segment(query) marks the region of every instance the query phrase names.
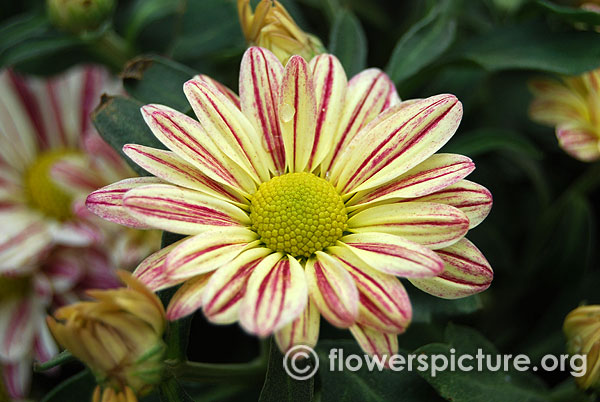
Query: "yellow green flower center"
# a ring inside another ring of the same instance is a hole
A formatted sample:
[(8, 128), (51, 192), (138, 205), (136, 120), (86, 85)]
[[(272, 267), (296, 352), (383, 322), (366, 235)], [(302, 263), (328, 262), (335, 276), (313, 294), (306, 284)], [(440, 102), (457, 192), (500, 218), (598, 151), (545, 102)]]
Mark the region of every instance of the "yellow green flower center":
[(346, 228), (347, 214), (342, 198), (329, 182), (310, 173), (291, 173), (275, 177), (269, 181), (261, 184), (251, 200), (250, 215), (254, 229), (260, 236), (267, 247), (273, 250), (287, 253), (297, 257), (308, 257), (314, 253), (334, 244), (342, 235)]
[(31, 288), (31, 276), (16, 276), (0, 275), (0, 301), (9, 299), (13, 297), (21, 297), (27, 294)]
[(77, 155), (76, 151), (61, 149), (41, 153), (27, 171), (25, 175), (25, 185), (30, 204), (48, 216), (61, 220), (66, 220), (71, 217), (71, 205), (73, 200), (71, 195), (69, 194), (54, 181), (51, 176), (51, 170), (55, 163), (59, 161), (66, 156)]

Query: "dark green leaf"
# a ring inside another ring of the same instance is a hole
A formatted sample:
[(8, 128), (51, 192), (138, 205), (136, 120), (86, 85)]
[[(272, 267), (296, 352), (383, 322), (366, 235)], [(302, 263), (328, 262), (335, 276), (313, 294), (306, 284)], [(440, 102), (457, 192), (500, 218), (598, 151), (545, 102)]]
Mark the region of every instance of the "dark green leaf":
[[(346, 368), (338, 370), (340, 359), (340, 352), (334, 359), (330, 359), (330, 351), (334, 349), (342, 350), (341, 355), (346, 357), (351, 354), (355, 354), (364, 359), (365, 354), (354, 340), (326, 340), (319, 342), (317, 349), (320, 362), (319, 375), (322, 383), (321, 396), (321, 402), (348, 402), (352, 401), (367, 402), (401, 401), (406, 402), (429, 401), (433, 402), (441, 400), (435, 393), (433, 389), (415, 373), (404, 370), (396, 371), (386, 369), (369, 371), (365, 362), (358, 371), (353, 371)], [(400, 352), (401, 355), (406, 356), (406, 352)]]
[(337, 13), (330, 33), (329, 44), (329, 51), (338, 57), (345, 70), (347, 75), (350, 77), (363, 70), (366, 65), (367, 47), (367, 43), (365, 35), (359, 21), (349, 10), (343, 9)]
[[(482, 363), (482, 371), (477, 370), (477, 359), (465, 361), (472, 362), (474, 370), (468, 371), (441, 369), (432, 374), (431, 369), (425, 370), (417, 370), (419, 374), (437, 390), (441, 396), (454, 402), (504, 402), (508, 401), (531, 402), (548, 402), (548, 393), (542, 382), (530, 373), (517, 371), (512, 368), (507, 371), (502, 370), (492, 371), (488, 369), (486, 362)], [(414, 354), (437, 355), (445, 355), (447, 361), (451, 362), (452, 356), (456, 359), (465, 354), (476, 356), (479, 350), (485, 355), (490, 355), (494, 366), (498, 352), (490, 342), (474, 330), (464, 327), (449, 325), (446, 331), (445, 343), (435, 343), (426, 345), (416, 350)], [(430, 363), (429, 368), (433, 367)], [(431, 359), (427, 360), (431, 363)]]
[(479, 295), (476, 295), (458, 299), (452, 300), (441, 299), (437, 297), (428, 294), (407, 284), (407, 287), (410, 294), (410, 298), (413, 309), (413, 322), (420, 322), (429, 323), (435, 318), (444, 318), (469, 314), (473, 313), (479, 310), (483, 307)]
[(96, 384), (94, 377), (88, 370), (85, 370), (64, 381), (57, 386), (44, 397), (41, 402), (56, 402), (79, 401), (87, 401), (91, 400), (91, 397)]
[(164, 149), (164, 146), (156, 138), (147, 126), (140, 112), (140, 108), (144, 104), (131, 99), (126, 98), (119, 96), (103, 96), (100, 104), (92, 114), (92, 120), (95, 127), (107, 143), (117, 150), (136, 172), (141, 175), (147, 175), (148, 173), (131, 161), (122, 151), (122, 146), (129, 143), (145, 145), (156, 148)]
[(184, 113), (188, 113), (191, 109), (183, 92), (183, 84), (195, 75), (195, 71), (179, 63), (157, 56), (140, 56), (128, 63), (121, 75), (123, 79), (125, 88), (129, 94), (141, 102), (146, 104), (151, 103), (156, 103), (169, 106)]
[(160, 398), (162, 402), (195, 402), (187, 393), (184, 389), (175, 378), (169, 378), (161, 383), (158, 388), (159, 390)]
[(541, 159), (542, 155), (541, 151), (530, 141), (526, 138), (513, 132), (497, 128), (481, 128), (469, 132), (457, 134), (442, 151), (447, 152), (456, 153), (474, 157), (479, 156), (488, 152), (507, 151), (522, 153), (531, 158), (537, 159)]
[(486, 34), (468, 41), (455, 52), (454, 57), (475, 62), (487, 70), (494, 71), (513, 69), (520, 69), (535, 70), (570, 75), (576, 75), (597, 68), (600, 64), (600, 46), (598, 46), (598, 34), (594, 32), (560, 32), (552, 31), (542, 22), (523, 25), (509, 25), (500, 27)]
[(449, 16), (449, 6), (452, 0), (446, 0), (441, 2), (435, 7), (421, 20), (405, 33), (396, 44), (386, 70), (388, 74), (394, 82), (398, 83), (408, 78), (433, 62), (443, 54), (454, 41), (456, 26), (456, 22)]
[[(284, 369), (283, 362), (283, 356), (274, 341), (271, 341), (269, 359), (265, 381), (259, 400), (261, 402), (309, 402), (313, 400), (314, 394), (314, 376), (306, 380), (296, 380), (289, 376)], [(311, 361), (307, 360), (305, 364), (315, 364)]]
[(174, 1), (172, 0), (138, 0), (133, 5), (131, 9), (131, 17), (127, 23), (125, 35), (128, 41), (133, 42), (144, 28), (153, 22), (177, 13), (181, 9), (183, 5), (181, 0)]
[(556, 4), (546, 0), (537, 0), (536, 3), (544, 9), (568, 22), (579, 22), (587, 24), (591, 26), (600, 26), (600, 13), (580, 8), (569, 7)]

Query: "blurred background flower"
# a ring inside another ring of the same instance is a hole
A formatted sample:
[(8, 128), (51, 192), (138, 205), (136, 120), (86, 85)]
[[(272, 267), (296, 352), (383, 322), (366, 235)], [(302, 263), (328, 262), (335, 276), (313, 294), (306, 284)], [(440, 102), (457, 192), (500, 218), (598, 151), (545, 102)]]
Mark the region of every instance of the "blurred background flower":
[(596, 388), (600, 388), (600, 305), (588, 305), (578, 307), (569, 313), (565, 318), (563, 328), (567, 341), (567, 348), (570, 355), (585, 355), (587, 359), (585, 374), (574, 379), (582, 389)]

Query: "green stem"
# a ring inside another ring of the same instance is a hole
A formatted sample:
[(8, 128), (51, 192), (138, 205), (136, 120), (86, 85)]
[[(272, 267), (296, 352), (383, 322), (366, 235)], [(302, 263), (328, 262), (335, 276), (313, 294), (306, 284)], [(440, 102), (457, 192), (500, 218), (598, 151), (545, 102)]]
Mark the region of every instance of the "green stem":
[(217, 382), (221, 381), (235, 383), (245, 382), (252, 383), (263, 381), (266, 371), (266, 363), (261, 357), (251, 362), (242, 364), (221, 364), (203, 363), (186, 361), (184, 362), (170, 361), (165, 362), (168, 368), (175, 377), (180, 380), (186, 380), (198, 382)]
[(134, 56), (133, 50), (127, 42), (112, 29), (108, 29), (99, 37), (90, 43), (90, 48), (101, 60), (114, 69), (119, 71), (122, 70), (126, 62)]

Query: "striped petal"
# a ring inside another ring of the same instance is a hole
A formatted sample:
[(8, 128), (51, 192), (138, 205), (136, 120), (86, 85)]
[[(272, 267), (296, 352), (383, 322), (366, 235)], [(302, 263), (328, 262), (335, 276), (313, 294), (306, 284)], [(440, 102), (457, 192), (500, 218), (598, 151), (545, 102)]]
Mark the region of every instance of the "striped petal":
[(213, 323), (222, 324), (229, 324), (235, 322), (239, 319), (239, 308), (242, 300), (246, 292), (246, 288), (248, 279), (257, 266), (272, 251), (266, 248), (253, 248), (241, 253), (234, 260), (215, 271), (206, 287), (202, 299), (203, 312), (207, 319)]
[(395, 179), (431, 156), (449, 140), (457, 129), (462, 116), (462, 104), (452, 95), (440, 95), (413, 102), (407, 106), (400, 104), (395, 113), (386, 113), (384, 117), (377, 119), (357, 134), (339, 158), (332, 171), (332, 180), (335, 180), (338, 190), (343, 193), (370, 189)]
[(178, 156), (195, 166), (205, 175), (218, 182), (250, 194), (256, 190), (256, 182), (244, 169), (239, 166), (212, 141), (200, 123), (183, 114), (165, 106), (157, 105), (147, 105), (141, 108), (143, 117), (155, 136), (168, 148)]
[(214, 90), (218, 91), (226, 97), (239, 109), (241, 109), (240, 100), (236, 94), (231, 89), (217, 81), (206, 75), (201, 74), (193, 77), (193, 81), (198, 81), (208, 86), (211, 86)]
[(43, 319), (43, 316), (36, 316), (36, 307), (33, 298), (26, 295), (22, 298), (11, 298), (7, 300), (3, 300), (0, 306), (0, 359), (4, 360), (13, 361), (21, 359), (29, 353), (33, 344), (35, 329), (38, 324), (35, 320)]
[(268, 155), (262, 145), (261, 138), (252, 125), (237, 106), (232, 103), (229, 99), (211, 85), (207, 85), (201, 81), (190, 80), (184, 84), (184, 92), (186, 96), (208, 137), (227, 155), (238, 165), (251, 175), (258, 182), (270, 179), (267, 165)]
[(137, 188), (126, 193), (123, 203), (129, 213), (134, 217), (153, 227), (179, 234), (197, 234), (209, 230), (226, 226), (241, 226), (250, 224), (250, 219), (244, 211), (226, 202), (196, 191), (174, 186), (161, 184), (156, 184)]
[(151, 184), (156, 184), (161, 183), (160, 179), (153, 177), (139, 177), (137, 178), (125, 179), (104, 187), (89, 194), (86, 200), (86, 207), (93, 213), (106, 220), (125, 226), (141, 229), (149, 229), (148, 225), (129, 214), (123, 203), (124, 196), (129, 190)]
[(333, 148), (323, 161), (322, 168), (323, 173), (327, 172), (357, 133), (383, 111), (398, 104), (400, 100), (393, 83), (385, 73), (378, 69), (366, 69), (353, 77), (348, 83), (347, 92), (339, 123), (333, 141)]
[(292, 56), (286, 65), (281, 85), (277, 112), (285, 150), (286, 164), (290, 172), (301, 172), (306, 169), (313, 148), (315, 128), (317, 115), (315, 94), (312, 73), (306, 61), (301, 56)]
[(291, 323), (285, 326), (275, 334), (275, 340), (281, 352), (285, 354), (290, 349), (295, 346), (302, 345), (314, 348), (317, 343), (319, 333), (320, 321), (319, 311), (313, 301), (310, 298), (302, 314)]
[(205, 175), (195, 167), (182, 159), (172, 152), (152, 148), (134, 144), (128, 144), (123, 147), (123, 152), (137, 164), (150, 173), (167, 182), (183, 187), (199, 191), (223, 200), (232, 202), (238, 205), (246, 204), (247, 200), (237, 191), (222, 184), (210, 178)]
[(312, 150), (308, 164), (308, 171), (313, 171), (327, 156), (331, 151), (333, 144), (335, 134), (340, 120), (346, 94), (347, 80), (343, 67), (339, 61), (335, 56), (327, 54), (322, 54), (313, 58), (309, 64), (312, 71), (317, 108), (317, 116), (314, 139)]
[(359, 309), (358, 323), (386, 333), (402, 333), (409, 326), (412, 316), (412, 308), (408, 295), (399, 279), (391, 275), (382, 273), (369, 267), (349, 250), (341, 247), (332, 247), (335, 251), (336, 256), (344, 265), (352, 277), (358, 289), (360, 302)]
[(280, 329), (297, 318), (302, 313), (306, 306), (308, 298), (307, 286), (303, 268), (297, 260), (290, 256), (285, 257), (280, 253), (274, 253), (264, 258), (253, 271), (248, 281), (246, 292), (240, 307), (240, 323), (244, 329), (251, 333), (264, 337)]
[(458, 209), (448, 205), (429, 202), (406, 202), (373, 206), (359, 212), (348, 220), (348, 231), (355, 233), (364, 233), (375, 232), (392, 234), (433, 249), (446, 247), (460, 240), (468, 231), (470, 222), (466, 215)]
[(91, 168), (89, 161), (81, 155), (75, 156), (67, 156), (54, 164), (50, 170), (50, 175), (53, 181), (65, 191), (75, 195), (83, 193), (86, 194), (99, 188), (107, 182), (98, 172)]
[(367, 265), (382, 272), (397, 276), (418, 278), (435, 276), (442, 272), (444, 265), (440, 257), (433, 251), (425, 247), (394, 235), (373, 232), (347, 235), (341, 238), (338, 244), (342, 244), (349, 249)]
[(381, 358), (386, 357), (386, 361), (393, 355), (398, 353), (398, 340), (396, 334), (387, 334), (359, 324), (349, 328), (352, 334), (364, 352), (372, 356), (377, 356)]
[(10, 397), (15, 401), (19, 401), (26, 397), (29, 392), (32, 374), (32, 362), (30, 358), (25, 358), (23, 359), (1, 364), (0, 369), (1, 367), (3, 376), (2, 380)]
[(449, 205), (459, 209), (467, 216), (470, 222), (469, 228), (473, 228), (480, 224), (488, 215), (492, 206), (492, 195), (486, 188), (476, 183), (467, 180), (463, 180), (459, 182), (427, 196), (404, 201), (412, 202), (414, 201), (439, 203)]
[(170, 300), (166, 313), (167, 319), (173, 321), (194, 313), (197, 310), (202, 307), (202, 296), (208, 282), (212, 273), (199, 275), (188, 280), (177, 290)]
[(15, 267), (22, 267), (38, 257), (47, 250), (53, 241), (50, 228), (45, 222), (42, 216), (30, 211), (18, 209), (14, 210), (4, 210), (0, 214), (0, 222), (2, 222), (2, 231), (0, 231), (0, 272), (15, 269)]
[(586, 162), (594, 161), (600, 159), (600, 139), (594, 133), (592, 130), (574, 125), (565, 125), (556, 127), (556, 134), (560, 147), (573, 157), (581, 161)]
[(356, 194), (352, 199), (347, 202), (347, 205), (363, 205), (390, 199), (399, 198), (411, 198), (424, 196), (442, 189), (463, 179), (475, 169), (475, 165), (469, 157), (453, 154), (435, 154), (402, 175), (388, 183), (370, 190), (362, 191)]
[(493, 278), (493, 270), (481, 252), (468, 240), (465, 238), (451, 246), (437, 251), (438, 255), (444, 260), (445, 268), (441, 274), (433, 278), (413, 279), (409, 279), (416, 287), (426, 292), (435, 296), (447, 299), (454, 299), (469, 296), (483, 291), (489, 287)]
[(173, 278), (167, 275), (167, 267), (166, 260), (169, 253), (184, 242), (187, 238), (176, 242), (154, 253), (141, 262), (135, 270), (133, 276), (140, 280), (145, 285), (150, 289), (155, 292), (175, 285), (183, 281), (182, 280)]
[(336, 259), (323, 252), (316, 252), (316, 258), (309, 259), (306, 265), (305, 271), (309, 294), (323, 317), (329, 321), (332, 325), (342, 328), (347, 328), (354, 324), (358, 314), (358, 292), (355, 284), (351, 276), (341, 263)]
[(172, 251), (170, 253), (167, 258), (167, 275), (175, 279), (186, 279), (194, 276), (212, 271), (229, 262), (239, 254), (249, 243), (258, 238), (258, 235), (254, 232), (245, 228), (234, 228), (211, 230), (187, 239)]
[(282, 136), (277, 115), (277, 105), (283, 71), (283, 67), (277, 58), (267, 49), (256, 47), (251, 47), (245, 53), (241, 63), (239, 84), (241, 109), (257, 130), (263, 137), (261, 144), (265, 147), (269, 156), (268, 161), (269, 170), (277, 175), (282, 174), (285, 169), (285, 153)]
[(45, 362), (49, 360), (58, 353), (58, 348), (49, 330), (45, 320), (38, 321), (38, 328), (34, 340), (33, 350), (35, 358), (38, 362)]

